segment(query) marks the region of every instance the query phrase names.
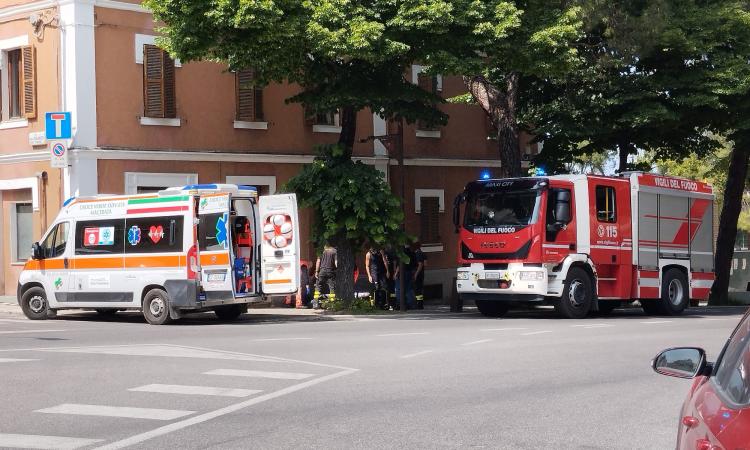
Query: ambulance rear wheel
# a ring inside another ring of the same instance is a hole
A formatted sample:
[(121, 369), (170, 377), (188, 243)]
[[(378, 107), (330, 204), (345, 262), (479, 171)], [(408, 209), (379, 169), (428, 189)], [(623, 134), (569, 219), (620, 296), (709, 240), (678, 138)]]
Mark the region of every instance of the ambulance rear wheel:
[(142, 305), (142, 309), (144, 317), (149, 324), (158, 325), (168, 324), (171, 320), (169, 309), (169, 295), (162, 289), (156, 288), (150, 290), (144, 297)]
[(42, 320), (47, 319), (48, 315), (49, 307), (44, 289), (40, 287), (32, 287), (24, 292), (21, 298), (21, 307), (24, 314), (31, 320)]
[(556, 311), (565, 318), (574, 319), (582, 319), (586, 317), (591, 309), (593, 304), (593, 291), (591, 278), (585, 270), (579, 267), (573, 267), (569, 270), (564, 289), (559, 302), (555, 306)]
[(508, 311), (509, 307), (506, 303), (498, 301), (479, 300), (475, 300), (475, 303), (480, 313), (488, 317), (501, 317), (505, 315)]
[(665, 272), (663, 280), (661, 300), (660, 305), (662, 313), (666, 315), (678, 315), (682, 313), (688, 305), (689, 299), (689, 292), (687, 279), (684, 273), (680, 269), (672, 268)]
[(245, 308), (243, 308), (243, 305), (235, 304), (237, 305), (229, 305), (221, 306), (214, 308), (214, 312), (219, 320), (226, 321), (231, 321), (236, 319), (245, 312)]

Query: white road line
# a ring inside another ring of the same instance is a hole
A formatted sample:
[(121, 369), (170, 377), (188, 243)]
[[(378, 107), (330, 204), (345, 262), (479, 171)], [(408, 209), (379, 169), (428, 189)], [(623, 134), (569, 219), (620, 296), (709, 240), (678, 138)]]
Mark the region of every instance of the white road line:
[(656, 324), (669, 323), (673, 322), (670, 320), (667, 320), (663, 321), (642, 321), (639, 323), (644, 324)]
[(193, 395), (230, 397), (243, 398), (262, 392), (262, 390), (239, 389), (201, 386), (179, 385), (152, 384), (129, 389), (129, 391), (138, 392)]
[(256, 339), (252, 340), (256, 342), (271, 341), (285, 341), (306, 340), (311, 340), (314, 338), (308, 337), (291, 337), (287, 338), (276, 338)]
[(242, 377), (265, 378), (295, 380), (300, 380), (314, 376), (312, 375), (314, 374), (282, 372), (271, 372), (251, 370), (227, 369), (217, 369), (202, 373), (206, 375), (233, 376)]
[[(28, 319), (0, 319), (0, 322), (17, 323), (23, 323), (28, 324), (32, 322)], [(41, 324), (45, 323), (42, 320)], [(55, 323), (53, 322), (48, 322), (51, 323)], [(35, 324), (39, 324), (41, 323), (37, 323)]]
[(427, 335), (430, 333), (426, 332), (412, 332), (410, 333), (401, 333), (381, 334), (376, 336), (379, 337), (386, 337), (401, 336), (422, 335)]
[(313, 386), (317, 384), (357, 372), (357, 369), (350, 369), (304, 382), (267, 394), (260, 396), (216, 410), (160, 427), (156, 429), (96, 448), (96, 450), (113, 450), (128, 447), (169, 433), (224, 416), (251, 406)]
[(63, 332), (68, 330), (58, 329), (34, 329), (32, 330), (20, 330), (4, 331), (0, 331), (0, 334), (13, 334), (34, 333), (40, 333), (59, 332)]
[(93, 347), (85, 347), (54, 349), (44, 350), (49, 352), (82, 353), (133, 356), (149, 356), (183, 358), (210, 359), (229, 360), (252, 361), (271, 362), (276, 359), (272, 359), (250, 355), (185, 347), (169, 345), (158, 345), (134, 345)]
[(736, 321), (739, 319), (739, 315), (738, 317), (722, 318), (704, 318), (704, 320), (711, 321), (722, 321), (731, 320)]
[(423, 355), (426, 354), (434, 352), (433, 350), (426, 350), (422, 351), (410, 354), (400, 356), (400, 358), (405, 359)]
[(21, 362), (36, 361), (40, 361), (37, 359), (25, 359), (7, 358), (0, 358), (0, 363), (9, 362)]
[(480, 331), (488, 332), (493, 331), (504, 331), (521, 330), (525, 330), (528, 328), (491, 328), (489, 329), (480, 329)]
[(542, 331), (538, 331), (526, 333), (522, 333), (521, 336), (529, 336), (534, 335), (547, 333), (551, 333), (553, 331), (549, 330), (544, 330)]
[(71, 450), (90, 445), (104, 441), (101, 439), (90, 439), (54, 436), (15, 434), (8, 434), (0, 433), (0, 448), (7, 448), (40, 449), (54, 449)]
[(120, 407), (101, 405), (75, 404), (62, 404), (54, 407), (37, 410), (36, 412), (53, 414), (79, 415), (130, 418), (160, 420), (172, 420), (186, 416), (194, 413), (194, 411), (174, 410), (145, 408), (125, 407)]
[(493, 341), (493, 339), (482, 339), (484, 340), (480, 340), (464, 343), (460, 345), (464, 346), (476, 345), (478, 344), (485, 343)]
[(572, 327), (585, 328), (583, 329), (596, 328), (612, 327), (615, 325), (609, 324), (599, 323), (601, 324), (586, 324), (572, 325)]

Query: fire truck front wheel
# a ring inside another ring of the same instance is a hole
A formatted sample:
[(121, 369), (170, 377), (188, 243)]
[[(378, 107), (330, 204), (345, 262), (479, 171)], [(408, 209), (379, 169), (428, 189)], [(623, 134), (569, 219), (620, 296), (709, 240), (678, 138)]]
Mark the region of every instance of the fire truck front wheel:
[(483, 300), (475, 300), (475, 303), (479, 312), (485, 316), (490, 317), (501, 317), (505, 315), (509, 309), (509, 305), (501, 301)]
[(564, 289), (559, 302), (555, 304), (555, 308), (559, 314), (566, 318), (573, 319), (581, 319), (586, 317), (591, 309), (593, 302), (593, 293), (591, 277), (582, 267), (573, 267), (569, 270)]
[(678, 315), (682, 313), (687, 306), (689, 301), (689, 295), (687, 279), (684, 273), (680, 269), (672, 268), (665, 272), (662, 287), (662, 297), (660, 302), (661, 312), (666, 315)]

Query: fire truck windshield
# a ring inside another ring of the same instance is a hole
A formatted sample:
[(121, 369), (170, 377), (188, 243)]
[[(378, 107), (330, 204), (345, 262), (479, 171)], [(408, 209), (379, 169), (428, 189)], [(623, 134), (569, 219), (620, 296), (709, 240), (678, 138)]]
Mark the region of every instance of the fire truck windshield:
[(464, 221), (464, 228), (510, 225), (514, 226), (524, 226), (536, 223), (537, 219), (540, 200), (540, 192), (536, 190), (482, 190), (468, 193)]

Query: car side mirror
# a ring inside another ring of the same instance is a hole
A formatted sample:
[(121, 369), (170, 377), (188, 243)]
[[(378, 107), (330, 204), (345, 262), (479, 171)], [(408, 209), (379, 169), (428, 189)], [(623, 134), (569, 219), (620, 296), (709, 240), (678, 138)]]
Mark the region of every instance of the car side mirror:
[(44, 258), (43, 249), (39, 243), (37, 242), (36, 242), (32, 244), (32, 259), (36, 260), (40, 260)]
[(667, 349), (659, 353), (652, 361), (652, 367), (654, 371), (660, 374), (675, 377), (689, 379), (703, 373), (707, 365), (705, 352), (702, 348), (686, 347)]

